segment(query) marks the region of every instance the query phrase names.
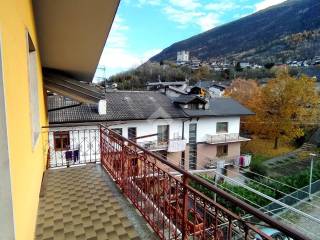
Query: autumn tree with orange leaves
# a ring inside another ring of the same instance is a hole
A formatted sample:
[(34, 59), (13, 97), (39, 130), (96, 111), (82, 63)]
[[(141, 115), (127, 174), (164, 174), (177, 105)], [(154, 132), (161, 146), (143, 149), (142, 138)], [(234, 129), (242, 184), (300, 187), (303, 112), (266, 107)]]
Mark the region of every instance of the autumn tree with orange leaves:
[(226, 94), (234, 98), (257, 114), (251, 117), (246, 117), (244, 127), (254, 133), (274, 140), (274, 148), (277, 149), (279, 144), (279, 139), (291, 140), (303, 136), (305, 127), (316, 121), (317, 116), (319, 113), (319, 96), (316, 90), (315, 82), (313, 79), (303, 75), (297, 78), (290, 76), (286, 67), (278, 70), (275, 78), (270, 80), (265, 86), (259, 87), (256, 81), (252, 80), (244, 80), (238, 79), (233, 82), (230, 87), (226, 90)]
[(304, 135), (304, 127), (315, 121), (319, 110), (319, 96), (316, 90), (315, 80), (304, 75), (296, 78), (290, 76), (286, 67), (278, 71), (275, 78), (270, 80), (266, 86), (262, 88), (261, 100), (259, 110), (256, 116), (261, 124), (258, 124), (256, 132), (264, 135), (274, 140), (274, 149), (278, 148), (279, 139), (282, 138), (289, 140), (300, 137)]
[[(251, 111), (255, 112), (259, 111), (259, 106), (260, 106), (259, 102), (261, 101), (261, 89), (258, 84), (256, 80), (250, 80), (242, 79), (238, 78), (238, 79), (233, 80), (231, 84), (225, 91), (225, 96), (229, 96), (238, 101), (243, 105), (250, 109)], [(242, 121), (241, 128), (244, 130), (252, 132), (255, 132), (257, 123), (257, 117), (255, 116), (250, 116), (248, 117), (243, 117), (241, 123)]]

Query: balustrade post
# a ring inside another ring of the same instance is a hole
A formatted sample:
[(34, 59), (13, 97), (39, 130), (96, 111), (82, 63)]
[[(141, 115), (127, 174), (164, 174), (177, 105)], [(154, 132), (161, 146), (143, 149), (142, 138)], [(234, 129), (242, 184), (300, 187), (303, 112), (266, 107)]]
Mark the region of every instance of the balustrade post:
[(125, 154), (125, 150), (124, 152), (125, 147), (125, 143), (123, 139), (121, 139), (121, 147), (120, 164), (120, 171), (119, 175), (121, 187), (124, 192), (125, 192), (126, 188), (124, 180), (125, 180), (125, 170), (124, 166), (125, 156), (126, 158)]
[(100, 142), (100, 164), (103, 165), (103, 158), (104, 160), (103, 155), (104, 154), (103, 151), (102, 134), (102, 127), (100, 124), (99, 129), (100, 137), (99, 135), (100, 140), (99, 138)]
[(183, 183), (183, 212), (182, 227), (181, 232), (182, 230), (182, 239), (184, 240), (188, 239), (188, 217), (189, 199), (188, 194), (187, 187), (189, 180), (187, 176), (183, 175), (182, 177)]

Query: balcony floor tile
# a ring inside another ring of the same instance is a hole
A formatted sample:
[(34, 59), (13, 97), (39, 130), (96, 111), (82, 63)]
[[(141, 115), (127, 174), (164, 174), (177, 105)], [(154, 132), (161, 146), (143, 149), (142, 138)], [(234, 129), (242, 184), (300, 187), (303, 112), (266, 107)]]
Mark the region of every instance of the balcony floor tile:
[(41, 192), (35, 238), (37, 240), (51, 239), (55, 240), (66, 239), (94, 239), (98, 240), (115, 239), (158, 239), (155, 234), (151, 232), (143, 218), (137, 214), (134, 208), (121, 193), (112, 180), (101, 168), (100, 165), (86, 165), (88, 166), (59, 169), (53, 169), (46, 171)]

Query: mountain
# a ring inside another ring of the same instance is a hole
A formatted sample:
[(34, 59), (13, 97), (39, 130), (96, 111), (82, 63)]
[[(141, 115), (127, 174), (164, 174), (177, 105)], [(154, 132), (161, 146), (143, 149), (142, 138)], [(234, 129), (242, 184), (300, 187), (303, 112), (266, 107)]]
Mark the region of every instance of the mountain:
[(177, 51), (186, 50), (190, 51), (191, 56), (204, 60), (212, 58), (226, 57), (235, 60), (256, 60), (261, 62), (266, 61), (284, 61), (295, 57), (311, 58), (315, 55), (320, 55), (320, 0), (287, 0), (286, 2), (268, 8), (248, 16), (224, 25), (215, 28), (185, 40), (175, 43), (150, 59), (152, 61), (171, 60), (175, 60)]

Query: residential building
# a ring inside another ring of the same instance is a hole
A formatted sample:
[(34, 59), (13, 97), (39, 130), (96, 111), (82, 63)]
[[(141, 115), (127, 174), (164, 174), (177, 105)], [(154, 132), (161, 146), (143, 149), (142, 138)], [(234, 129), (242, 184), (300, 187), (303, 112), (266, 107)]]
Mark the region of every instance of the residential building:
[[(108, 93), (100, 102), (105, 104), (89, 104), (78, 106), (78, 102), (62, 98), (58, 96), (48, 96), (50, 129), (54, 131), (62, 127), (67, 130), (77, 131), (76, 138), (83, 137), (89, 128), (93, 131), (86, 137), (92, 139), (86, 143), (98, 146), (99, 136), (97, 123), (106, 123), (111, 129), (115, 130), (121, 135), (130, 139), (135, 139), (138, 144), (148, 149), (159, 153), (170, 161), (187, 169), (200, 169), (213, 165), (219, 160), (225, 160), (229, 163), (237, 159), (240, 155), (240, 148), (241, 142), (250, 140), (239, 135), (240, 117), (254, 114), (231, 98), (214, 98), (208, 99), (192, 94), (170, 98), (160, 92), (144, 91), (117, 91)], [(58, 149), (58, 153), (54, 148), (54, 136), (50, 136), (51, 142), (50, 157), (54, 165), (58, 164), (65, 160), (65, 149)], [(73, 141), (74, 137), (71, 132), (69, 136), (61, 136), (69, 138), (66, 142), (74, 142), (72, 151), (80, 151), (79, 162), (85, 158), (85, 150), (88, 146), (79, 146), (78, 141)], [(87, 126), (73, 126), (68, 128), (68, 124), (83, 124)], [(93, 157), (99, 158), (97, 151), (92, 151)]]
[(226, 84), (219, 83), (214, 81), (203, 81), (201, 80), (195, 84), (195, 87), (203, 88), (204, 89), (213, 97), (222, 97), (224, 94), (226, 87), (227, 87)]
[(178, 65), (180, 63), (184, 63), (189, 62), (189, 51), (188, 51), (182, 50), (184, 51), (178, 51), (177, 54), (177, 61)]
[(240, 62), (240, 67), (243, 68), (251, 68), (251, 66), (249, 62)]

